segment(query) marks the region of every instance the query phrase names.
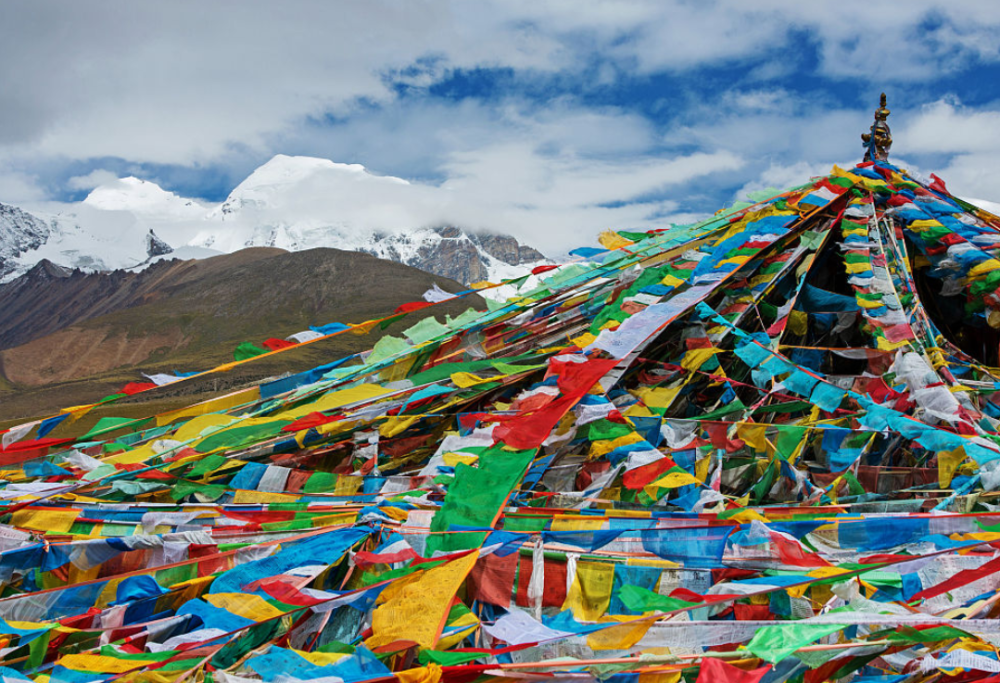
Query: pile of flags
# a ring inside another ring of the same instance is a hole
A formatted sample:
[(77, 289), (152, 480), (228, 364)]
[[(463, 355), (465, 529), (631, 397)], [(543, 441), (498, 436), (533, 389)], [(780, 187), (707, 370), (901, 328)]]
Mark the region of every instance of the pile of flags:
[[(513, 295), (454, 318), (431, 315), (360, 354), (165, 413), (100, 419), (89, 431), (72, 432), (73, 422), (96, 406), (77, 406), (3, 432), (0, 458), (0, 679), (7, 681), (220, 681), (463, 683), (493, 679), (609, 681), (616, 683), (1000, 681), (1000, 507), (1000, 258), (1000, 219), (950, 195), (939, 178), (923, 183), (886, 162), (868, 162), (722, 211), (702, 223), (646, 232), (605, 232), (600, 247), (577, 249), (571, 262), (504, 283), (481, 283), (455, 295), (436, 289), (384, 318), (357, 325), (319, 324), (299, 338), (244, 345), (233, 362), (193, 376), (200, 377), (338, 334), (362, 334), (494, 288)], [(100, 403), (106, 411), (120, 398), (189, 379), (154, 374)]]

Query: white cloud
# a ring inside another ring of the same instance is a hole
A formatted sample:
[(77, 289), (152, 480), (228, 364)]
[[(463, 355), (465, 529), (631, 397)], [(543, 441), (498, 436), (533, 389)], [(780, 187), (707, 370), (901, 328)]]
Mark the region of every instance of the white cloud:
[(601, 229), (647, 226), (659, 216), (676, 212), (677, 204), (667, 200), (643, 201), (643, 196), (655, 194), (675, 185), (693, 181), (718, 172), (735, 170), (742, 166), (742, 160), (728, 152), (698, 153), (667, 160), (653, 159), (625, 162), (598, 162), (570, 154), (548, 159), (527, 145), (512, 144), (476, 150), (454, 156), (447, 164), (449, 179), (442, 188), (463, 198), (449, 218), (459, 225), (505, 231), (550, 254), (591, 243)]
[(799, 162), (789, 165), (772, 165), (755, 179), (747, 183), (736, 192), (734, 199), (746, 202), (748, 193), (771, 189), (783, 190), (802, 185), (808, 182), (812, 177), (829, 175), (834, 163), (822, 163)]
[(1000, 109), (969, 109), (954, 101), (941, 100), (922, 107), (905, 127), (897, 134), (913, 152), (924, 153), (969, 154), (1000, 151)]
[(105, 169), (96, 169), (85, 175), (71, 177), (67, 180), (66, 185), (70, 190), (90, 190), (104, 184), (112, 182), (118, 179), (118, 175)]
[(892, 21), (877, 23), (877, 39), (868, 39), (857, 19), (872, 13), (869, 2), (803, 3), (798, 0), (762, 0), (752, 3), (637, 1), (625, 3), (581, 3), (575, 0), (464, 3), (448, 1), (401, 3), (379, 0), (363, 3), (294, 2), (288, 5), (249, 0), (241, 3), (77, 3), (66, 0), (40, 0), (5, 8), (5, 20), (0, 27), (0, 144), (14, 151), (79, 158), (114, 156), (136, 161), (179, 164), (206, 163), (238, 147), (269, 153), (268, 139), (300, 125), (306, 117), (352, 117), (359, 100), (386, 104), (396, 97), (384, 78), (391, 73), (412, 87), (422, 88), (455, 68), (506, 67), (525, 75), (547, 73), (580, 79), (592, 56), (605, 60), (595, 84), (612, 82), (616, 74), (673, 71), (757, 57), (787, 48), (791, 31), (801, 31), (815, 40), (821, 57), (820, 74), (892, 82), (945, 73), (972, 60), (997, 60), (996, 32), (1000, 29), (1000, 6), (992, 2), (916, 0), (892, 6)]
[(0, 168), (0, 202), (10, 204), (20, 204), (38, 201), (46, 197), (46, 192), (39, 186), (37, 177), (16, 172), (5, 172)]
[(981, 153), (963, 154), (952, 159), (946, 167), (934, 172), (946, 181), (949, 191), (956, 195), (980, 197), (993, 202), (1000, 201), (1000, 168), (998, 168), (995, 152), (985, 152)]

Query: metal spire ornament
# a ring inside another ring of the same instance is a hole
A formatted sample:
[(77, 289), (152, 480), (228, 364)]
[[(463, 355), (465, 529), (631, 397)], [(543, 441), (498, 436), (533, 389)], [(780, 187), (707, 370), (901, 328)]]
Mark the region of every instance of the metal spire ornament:
[(869, 132), (861, 135), (866, 150), (864, 161), (876, 160), (881, 161), (887, 161), (892, 142), (891, 132), (886, 120), (890, 113), (886, 106), (886, 94), (881, 92), (880, 105), (875, 112), (875, 119)]

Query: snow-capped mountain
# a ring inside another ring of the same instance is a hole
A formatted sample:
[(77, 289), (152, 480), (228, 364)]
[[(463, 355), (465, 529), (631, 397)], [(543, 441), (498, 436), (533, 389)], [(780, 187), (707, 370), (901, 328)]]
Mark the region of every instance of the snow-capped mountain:
[(278, 155), (252, 172), (221, 204), (211, 204), (170, 193), (154, 183), (130, 176), (96, 187), (81, 203), (31, 206), (34, 215), (6, 206), (0, 216), (0, 281), (11, 280), (45, 258), (58, 265), (92, 271), (142, 267), (160, 258), (200, 258), (254, 246), (276, 247), (292, 251), (326, 247), (370, 253), (467, 283), (516, 276), (545, 261), (542, 254), (509, 236), (479, 233), (452, 227), (446, 219), (449, 207), (442, 204), (441, 196), (399, 178), (372, 174), (359, 164), (342, 164), (319, 158)]
[(97, 187), (84, 199), (83, 203), (94, 208), (107, 211), (131, 211), (149, 218), (165, 220), (197, 220), (204, 216), (211, 207), (194, 200), (186, 199), (165, 190), (155, 183), (132, 177), (127, 177)]

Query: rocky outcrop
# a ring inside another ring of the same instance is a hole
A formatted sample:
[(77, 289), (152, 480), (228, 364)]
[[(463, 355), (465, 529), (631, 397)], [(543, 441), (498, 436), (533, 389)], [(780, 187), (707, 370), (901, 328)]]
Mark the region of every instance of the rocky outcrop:
[(469, 284), (494, 278), (496, 266), (517, 266), (529, 263), (544, 262), (545, 257), (535, 249), (521, 244), (513, 237), (507, 235), (483, 233), (468, 233), (454, 226), (437, 227), (432, 230), (440, 239), (418, 245), (415, 250), (402, 248), (401, 235), (375, 235), (376, 246), (368, 252), (415, 267), (428, 272)]
[(437, 245), (420, 247), (416, 257), (407, 264), (425, 271), (453, 279), (466, 284), (472, 283), (488, 279), (489, 273), (481, 253), (473, 242), (455, 228), (439, 229), (443, 238)]
[(508, 235), (492, 234), (481, 234), (473, 233), (468, 237), (490, 255), (499, 260), (512, 265), (517, 265), (545, 260), (545, 256), (532, 247), (522, 245), (514, 238)]
[(13, 259), (24, 253), (38, 248), (48, 239), (51, 229), (49, 225), (36, 217), (15, 207), (0, 204), (0, 281), (15, 270)]
[(151, 258), (172, 253), (174, 248), (161, 239), (150, 229), (146, 237), (146, 252), (148, 257)]

